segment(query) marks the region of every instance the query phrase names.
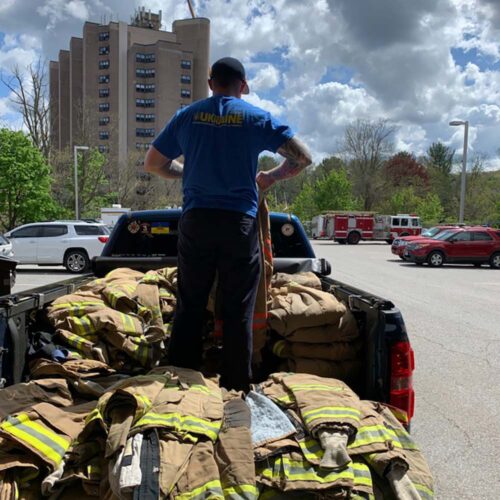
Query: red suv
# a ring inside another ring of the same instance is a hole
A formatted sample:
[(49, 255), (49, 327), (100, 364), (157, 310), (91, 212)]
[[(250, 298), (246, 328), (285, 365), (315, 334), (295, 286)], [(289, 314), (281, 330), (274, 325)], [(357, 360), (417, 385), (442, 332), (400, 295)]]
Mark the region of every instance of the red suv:
[(404, 259), (420, 265), (426, 262), (431, 266), (436, 267), (440, 266), (444, 263), (470, 263), (479, 266), (489, 263), (492, 268), (500, 269), (500, 229), (495, 229), (483, 227), (467, 227), (444, 231), (433, 238), (427, 238), (409, 243), (405, 248)]
[(433, 227), (424, 231), (419, 235), (400, 237), (396, 238), (393, 242), (391, 248), (392, 253), (398, 256), (402, 259), (404, 259), (404, 254), (406, 246), (411, 242), (416, 240), (420, 240), (426, 238), (433, 238), (443, 231), (450, 229), (458, 228), (464, 226), (457, 224), (449, 225), (445, 225)]

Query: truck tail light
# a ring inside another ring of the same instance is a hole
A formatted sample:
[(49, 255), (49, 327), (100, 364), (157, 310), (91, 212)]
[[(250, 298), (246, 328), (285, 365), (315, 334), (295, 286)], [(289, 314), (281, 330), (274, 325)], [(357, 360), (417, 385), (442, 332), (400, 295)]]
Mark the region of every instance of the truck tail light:
[(324, 237), (326, 234), (326, 232), (325, 231), (321, 231), (320, 233), (320, 237)]
[(99, 236), (98, 239), (100, 242), (105, 243), (109, 240), (109, 236)]
[(414, 356), (414, 352), (409, 342), (396, 342), (391, 347), (391, 369), (390, 392), (390, 404), (404, 411), (407, 416), (407, 421), (402, 423), (408, 424), (414, 413), (415, 395), (413, 387), (413, 382), (412, 375), (415, 368)]

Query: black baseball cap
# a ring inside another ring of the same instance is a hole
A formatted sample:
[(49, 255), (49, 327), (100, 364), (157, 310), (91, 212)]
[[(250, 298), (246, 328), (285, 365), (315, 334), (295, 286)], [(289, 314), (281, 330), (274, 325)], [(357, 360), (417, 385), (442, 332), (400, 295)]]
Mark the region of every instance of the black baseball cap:
[(223, 81), (229, 78), (237, 78), (245, 83), (245, 86), (242, 91), (243, 94), (249, 94), (249, 88), (246, 82), (245, 70), (244, 67), (240, 61), (231, 57), (225, 57), (218, 60), (212, 65), (210, 73), (210, 79), (221, 80)]

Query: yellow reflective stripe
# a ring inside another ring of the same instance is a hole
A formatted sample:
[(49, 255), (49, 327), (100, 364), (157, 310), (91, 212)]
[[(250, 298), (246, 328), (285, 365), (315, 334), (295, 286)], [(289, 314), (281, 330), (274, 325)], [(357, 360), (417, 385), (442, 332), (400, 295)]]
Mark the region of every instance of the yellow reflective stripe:
[(354, 441), (348, 445), (348, 448), (353, 449), (366, 445), (377, 443), (384, 443), (388, 441), (393, 442), (394, 446), (400, 448), (402, 447), (398, 441), (394, 432), (387, 428), (381, 425), (374, 425), (372, 426), (363, 426), (358, 429)]
[(148, 408), (152, 406), (151, 400), (145, 395), (141, 395), (139, 394), (134, 396), (137, 398), (135, 399), (139, 400), (143, 407)]
[(319, 475), (315, 467), (305, 460), (301, 460), (299, 461), (290, 459), (287, 457), (282, 457), (276, 461), (281, 461), (286, 479), (293, 481), (311, 481), (321, 483), (319, 484), (333, 483), (341, 479), (347, 479), (354, 480), (354, 474), (352, 469), (348, 468), (342, 471), (319, 471)]
[(246, 500), (252, 500), (258, 498), (258, 490), (256, 486), (252, 485), (235, 485), (237, 486), (225, 487), (223, 489), (224, 498), (228, 498), (237, 500), (241, 499)]
[(136, 326), (132, 318), (128, 315), (124, 313), (119, 312), (119, 314), (122, 320), (124, 333), (139, 333), (136, 328)]
[(80, 317), (72, 317), (72, 322), (75, 329), (82, 337), (89, 337), (96, 336), (97, 329), (95, 325), (91, 321), (89, 317), (84, 315)]
[(224, 495), (222, 489), (221, 482), (218, 480), (212, 480), (199, 487), (192, 490), (188, 492), (182, 493), (173, 497), (177, 500), (196, 500), (207, 499), (214, 500), (219, 499), (224, 500)]
[(278, 397), (273, 397), (273, 399), (282, 403), (286, 404), (290, 404), (295, 402), (295, 398), (292, 396), (287, 394), (287, 395), (282, 396)]
[(91, 422), (96, 419), (103, 420), (102, 418), (102, 414), (101, 414), (99, 409), (97, 408), (96, 408), (90, 412), (87, 416), (85, 420), (85, 426), (86, 426)]
[[(72, 346), (83, 351), (87, 348), (85, 347), (90, 348), (89, 342), (91, 339), (84, 338), (74, 334), (66, 332), (64, 336), (65, 340)], [(91, 338), (94, 339), (94, 337)]]
[(51, 309), (74, 309), (83, 307), (88, 306), (100, 306), (105, 307), (103, 301), (73, 301), (71, 302), (54, 304)]
[(151, 412), (141, 418), (135, 425), (136, 428), (145, 425), (155, 425), (171, 427), (180, 432), (187, 432), (204, 435), (210, 438), (211, 440), (216, 441), (221, 426), (221, 422), (214, 423), (200, 418), (188, 415), (184, 416), (176, 412), (173, 413), (159, 414)]
[(361, 413), (357, 409), (349, 407), (338, 407), (328, 406), (313, 409), (302, 413), (302, 416), (306, 424), (309, 424), (315, 420), (323, 418), (342, 418), (351, 419), (359, 422)]
[(400, 445), (403, 449), (419, 451), (419, 447), (413, 440), (407, 432), (402, 428), (397, 428), (387, 427), (387, 431), (392, 437), (395, 443), (397, 443), (396, 446)]
[(14, 417), (8, 417), (5, 421), (0, 424), (0, 429), (37, 450), (49, 460), (57, 464), (60, 463), (70, 444), (70, 441), (63, 438), (48, 428), (43, 426), (38, 423), (31, 420), (27, 414), (22, 413)]
[(148, 362), (150, 350), (152, 347), (147, 342), (146, 338), (143, 336), (139, 337), (134, 337), (130, 338), (131, 344), (130, 348), (133, 352), (129, 353), (132, 358), (140, 362), (142, 366), (146, 366)]
[(363, 463), (355, 462), (350, 465), (354, 472), (354, 485), (362, 485), (366, 486), (371, 487), (373, 486), (371, 473), (369, 467)]
[(288, 385), (287, 383), (287, 387), (294, 391), (310, 391), (308, 390), (317, 391), (328, 391), (339, 392), (344, 391), (344, 387), (334, 387), (326, 385), (318, 384), (300, 384)]
[(91, 465), (87, 465), (87, 475), (91, 480), (95, 480), (100, 479), (101, 475), (101, 468), (99, 465), (95, 465), (89, 464)]
[(417, 490), (420, 496), (423, 500), (433, 500), (434, 498), (434, 492), (430, 489), (424, 485), (417, 483), (413, 482), (413, 484)]
[(299, 445), (303, 454), (305, 458), (313, 463), (318, 461), (322, 459), (324, 452), (319, 442), (311, 438), (305, 440), (299, 440)]
[(407, 424), (409, 421), (408, 417), (408, 413), (406, 411), (396, 408), (392, 406), (387, 406), (386, 408), (390, 410), (393, 415), (401, 422)]
[(283, 340), (279, 340), (281, 341), (276, 342), (273, 347), (272, 350), (275, 355), (281, 358), (286, 347), (286, 342)]

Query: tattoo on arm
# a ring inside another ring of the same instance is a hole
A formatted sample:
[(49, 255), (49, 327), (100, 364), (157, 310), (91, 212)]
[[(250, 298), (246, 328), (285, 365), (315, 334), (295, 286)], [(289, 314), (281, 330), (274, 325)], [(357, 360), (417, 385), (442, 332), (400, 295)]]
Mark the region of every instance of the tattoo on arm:
[(307, 147), (296, 137), (293, 137), (278, 149), (278, 153), (286, 159), (277, 167), (268, 173), (276, 180), (281, 180), (290, 178), (295, 176), (308, 166), (312, 161), (310, 153)]

